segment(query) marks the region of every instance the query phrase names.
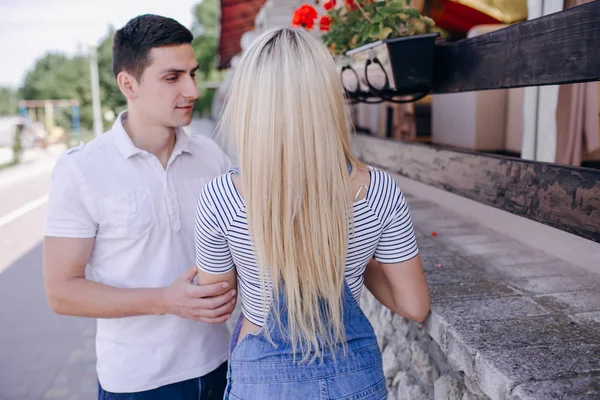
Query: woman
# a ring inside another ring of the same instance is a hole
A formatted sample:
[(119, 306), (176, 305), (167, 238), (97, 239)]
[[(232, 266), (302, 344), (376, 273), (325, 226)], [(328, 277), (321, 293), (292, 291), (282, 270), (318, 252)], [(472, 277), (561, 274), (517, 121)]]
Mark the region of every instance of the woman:
[(226, 399), (378, 399), (387, 398), (380, 351), (372, 328), (357, 304), (364, 283), (379, 301), (396, 313), (421, 322), (429, 312), (429, 295), (417, 249), (408, 207), (397, 185), (389, 175), (360, 163), (350, 150), (350, 126), (340, 80), (332, 57), (323, 45), (304, 31), (285, 28), (267, 32), (256, 39), (242, 57), (235, 72), (222, 117), (221, 128), (229, 132), (237, 153), (240, 169), (209, 181), (200, 197), (196, 221), (196, 250), (200, 284), (227, 280), (233, 285), (237, 279), (243, 315), (238, 322), (232, 338)]

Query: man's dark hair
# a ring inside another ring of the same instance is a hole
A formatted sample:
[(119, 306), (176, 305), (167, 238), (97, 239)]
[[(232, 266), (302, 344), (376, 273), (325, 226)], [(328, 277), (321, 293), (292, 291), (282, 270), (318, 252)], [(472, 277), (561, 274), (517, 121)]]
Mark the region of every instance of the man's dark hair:
[(150, 14), (146, 14), (133, 18), (122, 28), (116, 31), (113, 41), (112, 54), (112, 68), (115, 79), (122, 70), (132, 74), (139, 81), (150, 62), (150, 52), (153, 48), (173, 45), (190, 44), (194, 37), (189, 30), (174, 19)]

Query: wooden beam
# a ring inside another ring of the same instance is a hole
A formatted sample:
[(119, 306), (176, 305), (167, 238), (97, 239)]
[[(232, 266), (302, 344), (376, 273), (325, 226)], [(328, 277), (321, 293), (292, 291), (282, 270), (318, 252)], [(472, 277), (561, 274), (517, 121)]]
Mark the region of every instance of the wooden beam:
[(353, 147), (360, 159), (369, 164), (442, 189), (485, 204), (519, 215), (600, 243), (600, 170), (563, 166), (466, 151), (450, 150), (429, 145), (400, 142), (357, 133), (353, 138)]
[(436, 45), (433, 93), (445, 93), (572, 83), (600, 80), (600, 1), (594, 1), (561, 12), (513, 25), (503, 29), (453, 43)]

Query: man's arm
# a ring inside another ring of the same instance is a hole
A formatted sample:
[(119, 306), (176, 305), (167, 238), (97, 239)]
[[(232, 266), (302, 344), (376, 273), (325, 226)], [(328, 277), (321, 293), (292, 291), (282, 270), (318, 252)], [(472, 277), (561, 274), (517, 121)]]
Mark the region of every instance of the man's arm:
[(59, 314), (99, 318), (115, 318), (140, 315), (150, 315), (173, 314), (182, 317), (209, 323), (220, 323), (227, 320), (235, 305), (235, 288), (226, 282), (220, 282), (209, 285), (199, 286), (192, 283), (198, 269), (194, 266), (167, 287), (159, 288), (121, 289), (85, 279), (85, 267), (89, 259), (94, 243), (94, 238), (64, 238), (47, 236), (44, 240), (43, 271), (47, 300), (52, 309)]

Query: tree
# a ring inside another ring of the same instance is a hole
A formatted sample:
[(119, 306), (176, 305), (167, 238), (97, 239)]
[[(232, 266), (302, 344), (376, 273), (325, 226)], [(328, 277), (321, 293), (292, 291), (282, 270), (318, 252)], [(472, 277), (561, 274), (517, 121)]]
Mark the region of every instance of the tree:
[[(63, 54), (55, 53), (48, 53), (37, 61), (33, 69), (27, 73), (21, 92), (22, 98), (26, 100), (67, 99), (75, 99), (79, 101), (80, 107), (80, 121), (83, 128), (91, 129), (93, 119), (89, 63), (87, 57), (77, 56), (70, 58)], [(56, 120), (58, 125), (70, 130), (71, 126), (72, 109), (66, 109), (56, 114)]]
[[(82, 128), (91, 130), (93, 125), (93, 116), (89, 59), (87, 53), (70, 57), (57, 53), (48, 53), (36, 61), (34, 67), (26, 76), (21, 92), (21, 98), (28, 100), (61, 99), (77, 99), (80, 105), (80, 119)], [(220, 79), (222, 74), (216, 69), (216, 60), (218, 52), (218, 25), (220, 8), (218, 0), (205, 0), (193, 7), (194, 21), (191, 29), (195, 37), (192, 43), (200, 68), (197, 79), (201, 94), (196, 102), (195, 111), (203, 115), (210, 111), (214, 92), (203, 87), (207, 81)], [(110, 110), (116, 114), (125, 109), (126, 101), (119, 89), (112, 73), (112, 45), (115, 29), (111, 26), (97, 48), (97, 56), (101, 104), (103, 113)], [(68, 130), (71, 128), (72, 111), (67, 109), (56, 114), (57, 124)], [(2, 114), (5, 100), (4, 92), (0, 92), (0, 114)], [(16, 106), (8, 101), (7, 110), (16, 110)], [(109, 128), (103, 118), (104, 128)]]
[(16, 90), (6, 87), (0, 87), (0, 115), (14, 115), (18, 113), (18, 94)]
[[(89, 59), (87, 53), (70, 58), (63, 54), (48, 53), (37, 61), (34, 67), (26, 76), (22, 90), (22, 98), (28, 100), (59, 99), (77, 99), (80, 104), (80, 118), (82, 129), (92, 129), (93, 123), (93, 116)], [(117, 114), (126, 107), (126, 102), (117, 85), (112, 72), (112, 42), (115, 31), (113, 27), (109, 27), (107, 34), (101, 41), (97, 49), (97, 55), (101, 104), (103, 112), (109, 110)], [(67, 129), (71, 129), (72, 110), (64, 110), (64, 112), (56, 114), (57, 124)], [(102, 119), (106, 130), (108, 124)]]
[(194, 39), (192, 43), (197, 61), (200, 67), (197, 75), (200, 91), (200, 96), (196, 102), (195, 111), (202, 115), (206, 115), (210, 111), (214, 95), (214, 91), (206, 89), (204, 84), (212, 80), (220, 80), (222, 75), (216, 68), (216, 63), (218, 52), (218, 24), (220, 16), (220, 3), (216, 0), (204, 0), (195, 6), (193, 11), (194, 19), (191, 30), (194, 35)]
[[(100, 93), (102, 111), (110, 110), (116, 115), (125, 109), (127, 105), (126, 100), (119, 88), (115, 78), (112, 72), (112, 45), (115, 32), (114, 27), (110, 26), (107, 35), (100, 43), (97, 49), (97, 53)], [(105, 120), (105, 129), (108, 128)]]

